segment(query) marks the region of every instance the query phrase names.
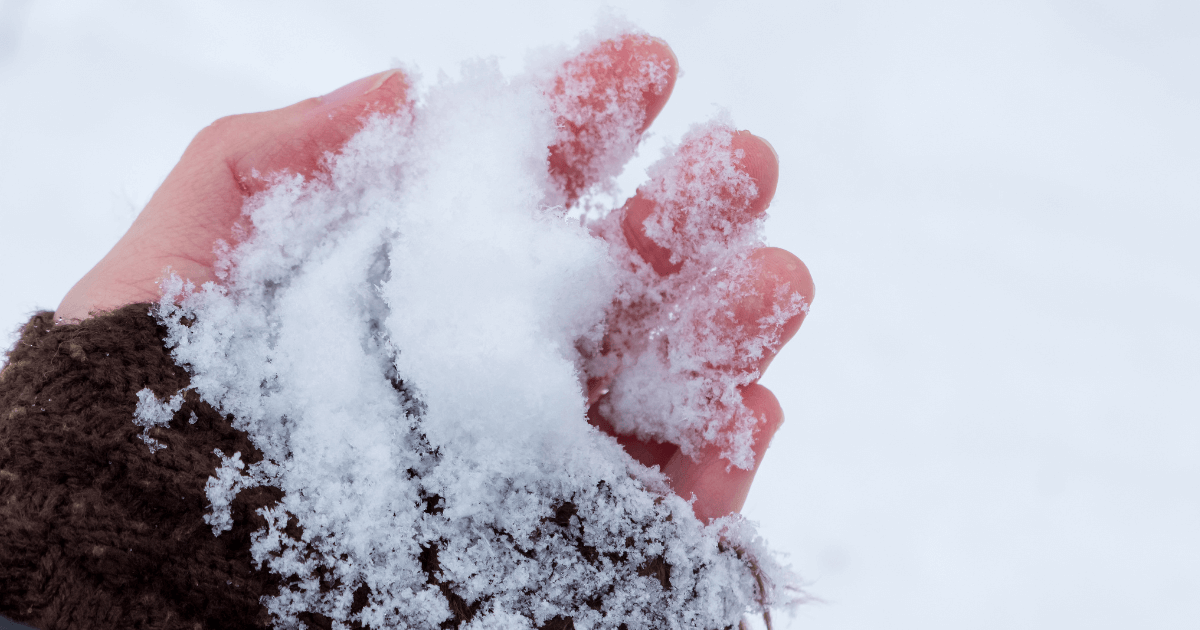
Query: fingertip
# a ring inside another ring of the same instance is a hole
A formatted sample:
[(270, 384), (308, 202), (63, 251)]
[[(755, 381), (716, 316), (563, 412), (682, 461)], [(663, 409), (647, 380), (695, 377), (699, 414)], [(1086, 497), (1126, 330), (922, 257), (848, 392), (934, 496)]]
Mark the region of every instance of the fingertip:
[[(781, 327), (779, 341), (780, 348), (795, 336), (807, 315), (815, 297), (815, 285), (809, 269), (797, 256), (784, 249), (771, 247), (761, 250), (764, 281), (771, 282), (771, 288), (778, 296), (782, 293), (785, 299), (791, 299), (790, 296), (798, 295), (802, 301), (800, 308)], [(774, 353), (768, 357), (767, 364), (774, 357)], [(784, 291), (777, 290), (786, 287)]]
[[(740, 329), (753, 326), (756, 322), (771, 321), (774, 313), (793, 311), (787, 320), (777, 325), (774, 343), (764, 349), (764, 354), (757, 364), (758, 374), (764, 373), (779, 352), (798, 333), (816, 293), (811, 274), (804, 262), (787, 250), (773, 247), (765, 247), (755, 251), (750, 257), (757, 265), (758, 274), (754, 281), (754, 288), (733, 308), (735, 325)], [(794, 301), (798, 297), (801, 302), (797, 305)]]
[(673, 89), (678, 73), (678, 62), (673, 52), (663, 40), (640, 34), (628, 34), (612, 39), (604, 40), (563, 64), (547, 92), (560, 127), (560, 138), (549, 148), (548, 169), (561, 186), (567, 205), (572, 204), (592, 184), (619, 171), (619, 165), (631, 156), (638, 139), (663, 109)]
[(668, 44), (660, 38), (649, 36), (626, 36), (631, 46), (640, 49), (642, 55), (634, 55), (662, 69), (665, 73), (665, 82), (661, 84), (653, 84), (643, 92), (645, 119), (638, 133), (645, 132), (664, 108), (672, 92), (678, 77), (678, 58)]
[(326, 169), (326, 154), (336, 153), (361, 129), (368, 115), (394, 113), (407, 102), (409, 86), (407, 78), (401, 70), (392, 69), (361, 78), (324, 95), (307, 99), (281, 109), (234, 117), (238, 122), (237, 133), (233, 134), (248, 151), (234, 151), (225, 157), (234, 170), (239, 186), (246, 195), (264, 190), (270, 181), (262, 176), (283, 172), (297, 173), (307, 178)]
[(748, 285), (731, 309), (733, 325), (739, 328), (750, 326), (779, 311), (790, 309), (789, 303), (798, 295), (804, 305), (788, 324), (797, 329), (814, 294), (813, 280), (807, 267), (798, 257), (784, 249), (773, 247), (761, 247), (750, 254), (750, 267), (755, 275), (747, 281)]
[(356, 80), (316, 99), (316, 105), (306, 112), (307, 117), (311, 117), (335, 114), (339, 117), (349, 116), (355, 118), (369, 111), (393, 112), (407, 98), (408, 82), (403, 72), (398, 69), (391, 69)]
[(740, 150), (742, 154), (740, 165), (743, 171), (753, 179), (758, 189), (758, 194), (747, 210), (750, 216), (757, 216), (766, 210), (776, 193), (779, 176), (778, 156), (773, 146), (767, 140), (742, 129), (734, 134), (730, 146), (735, 152)]
[(785, 418), (783, 410), (777, 398), (770, 389), (758, 383), (745, 386), (741, 391), (743, 403), (754, 415), (758, 420), (755, 432), (755, 440), (753, 448), (756, 457), (755, 466), (756, 470), (760, 463), (775, 434), (784, 422)]
[[(697, 245), (704, 241), (723, 238), (728, 235), (728, 222), (740, 226), (747, 225), (760, 218), (770, 204), (776, 192), (779, 177), (778, 158), (770, 142), (747, 131), (734, 131), (726, 127), (716, 127), (708, 136), (698, 136), (684, 143), (673, 158), (686, 165), (731, 159), (736, 169), (749, 176), (755, 185), (754, 196), (736, 195), (717, 184), (704, 183), (699, 186), (721, 191), (727, 203), (711, 216), (700, 213), (700, 225), (709, 225), (701, 235), (693, 235), (692, 242)], [(622, 217), (622, 227), (628, 242), (661, 276), (677, 273), (682, 267), (682, 260), (671, 261), (673, 253), (679, 253), (682, 259), (688, 259), (689, 243), (682, 243), (683, 251), (673, 252), (665, 246), (655, 243), (645, 235), (645, 220), (655, 213), (665, 212), (676, 227), (689, 221), (688, 216), (696, 216), (698, 211), (686, 202), (668, 200), (659, 204), (646, 198), (641, 187), (637, 194), (626, 202)], [(697, 177), (691, 167), (667, 171), (662, 180), (652, 183), (650, 187), (665, 182), (684, 189)], [(714, 155), (712, 143), (715, 138), (720, 142), (720, 155)]]
[(757, 261), (762, 269), (761, 282), (769, 282), (771, 287), (787, 285), (793, 293), (799, 293), (807, 304), (811, 304), (815, 296), (815, 286), (811, 273), (803, 261), (794, 254), (784, 249), (776, 247), (764, 247), (757, 250), (750, 257)]
[(367, 94), (374, 104), (378, 106), (383, 113), (392, 113), (408, 102), (408, 96), (411, 85), (406, 74), (398, 69), (393, 69), (384, 73), (374, 90)]
[(716, 447), (706, 447), (697, 461), (681, 453), (675, 454), (663, 469), (670, 479), (675, 492), (685, 499), (694, 496), (693, 510), (697, 518), (703, 522), (739, 511), (744, 504), (757, 471), (776, 432), (782, 426), (784, 418), (783, 410), (774, 394), (765, 386), (753, 384), (741, 389), (743, 403), (758, 421), (754, 433), (754, 463), (750, 469), (731, 467), (728, 461), (720, 457)]

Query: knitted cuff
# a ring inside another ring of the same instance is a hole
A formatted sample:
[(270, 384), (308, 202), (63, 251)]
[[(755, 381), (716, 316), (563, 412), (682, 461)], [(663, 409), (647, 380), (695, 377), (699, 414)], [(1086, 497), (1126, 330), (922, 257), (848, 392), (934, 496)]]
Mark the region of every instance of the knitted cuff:
[(262, 458), (244, 433), (232, 429), (229, 420), (190, 393), (168, 428), (151, 428), (148, 434), (167, 447), (152, 453), (133, 420), (139, 390), (148, 387), (163, 399), (188, 386), (189, 378), (163, 347), (164, 331), (150, 315), (148, 304), (134, 304), (78, 324), (54, 325), (52, 312), (36, 313), (25, 326), (0, 375), (0, 615), (43, 630), (122, 628), (268, 628), (271, 622), (258, 599), (277, 592), (275, 577), (252, 566), (250, 534), (265, 523), (254, 511), (278, 500), (282, 494), (270, 487), (244, 491), (233, 504), (234, 527), (217, 538), (202, 518), (207, 510), (205, 483), (221, 462), (213, 451), (240, 452), (249, 464)]

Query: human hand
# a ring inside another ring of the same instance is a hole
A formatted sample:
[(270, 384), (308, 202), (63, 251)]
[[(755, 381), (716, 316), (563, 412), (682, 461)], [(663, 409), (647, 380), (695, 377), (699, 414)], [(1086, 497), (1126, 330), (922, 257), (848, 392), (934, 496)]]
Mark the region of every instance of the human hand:
[[(309, 99), (280, 110), (222, 118), (199, 133), (136, 221), (112, 250), (68, 292), (55, 315), (60, 322), (75, 321), (131, 303), (157, 301), (162, 272), (167, 267), (196, 284), (217, 280), (215, 244), (220, 240), (235, 243), (246, 228), (239, 224), (245, 199), (268, 186), (269, 175), (286, 171), (314, 178), (324, 173), (326, 153), (336, 152), (359, 128), (369, 113), (390, 113), (406, 107), (408, 83), (400, 71), (393, 70), (361, 79), (323, 97)], [(549, 170), (567, 203), (573, 202), (598, 176), (594, 163), (614, 150), (612, 122), (603, 115), (612, 99), (626, 99), (646, 113), (638, 135), (646, 129), (665, 104), (675, 80), (676, 66), (673, 54), (662, 42), (637, 35), (610, 41), (568, 63), (562, 72), (587, 79), (588, 93), (574, 96), (576, 107), (595, 114), (589, 118), (560, 121), (566, 136), (549, 149)], [(741, 389), (745, 404), (759, 418), (753, 469), (729, 469), (716, 452), (703, 451), (696, 461), (680, 452), (677, 446), (616, 437), (641, 463), (660, 466), (680, 496), (695, 495), (694, 511), (703, 520), (740, 510), (768, 443), (784, 417), (771, 391), (755, 383)], [(747, 204), (730, 204), (730, 217), (742, 222), (764, 212), (774, 194), (779, 165), (770, 144), (746, 132), (737, 133), (732, 146), (744, 152), (738, 164), (755, 182), (760, 193)], [(802, 262), (781, 249), (765, 248), (754, 253), (760, 272), (747, 295), (776, 296), (775, 287), (786, 284), (810, 303), (813, 293), (812, 280)], [(638, 194), (619, 211), (624, 239), (660, 274), (669, 275), (677, 269), (670, 261), (671, 253), (644, 236), (643, 221), (655, 211), (654, 204)], [(665, 88), (631, 94), (618, 89), (629, 76), (646, 70), (648, 59), (669, 70)], [(777, 305), (769, 298), (748, 298), (731, 306), (730, 331), (737, 322), (755, 322)], [(758, 363), (760, 373), (801, 324), (802, 312), (785, 323), (779, 342)], [(611, 434), (612, 428), (593, 407), (590, 421)], [(589, 399), (602, 395), (603, 383), (591, 383)]]

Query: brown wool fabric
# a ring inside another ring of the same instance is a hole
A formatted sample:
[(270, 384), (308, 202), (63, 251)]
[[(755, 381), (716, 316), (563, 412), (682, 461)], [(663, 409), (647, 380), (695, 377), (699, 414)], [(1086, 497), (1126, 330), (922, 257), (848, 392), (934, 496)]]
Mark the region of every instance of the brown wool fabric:
[(232, 429), (229, 420), (190, 393), (168, 429), (151, 429), (150, 434), (168, 447), (152, 454), (132, 421), (138, 391), (148, 386), (163, 400), (187, 385), (190, 379), (163, 347), (164, 330), (148, 315), (149, 305), (140, 303), (73, 325), (54, 326), (51, 312), (38, 313), (27, 323), (0, 376), (0, 615), (41, 630), (166, 629), (216, 629), (269, 628), (270, 620), (258, 598), (276, 592), (276, 578), (254, 567), (249, 550), (251, 533), (264, 524), (254, 511), (281, 498), (277, 489), (261, 488), (242, 492), (233, 504), (234, 528), (215, 537), (203, 518), (206, 511), (205, 482), (220, 464), (214, 448), (229, 454), (240, 451), (249, 464), (262, 458), (244, 433)]

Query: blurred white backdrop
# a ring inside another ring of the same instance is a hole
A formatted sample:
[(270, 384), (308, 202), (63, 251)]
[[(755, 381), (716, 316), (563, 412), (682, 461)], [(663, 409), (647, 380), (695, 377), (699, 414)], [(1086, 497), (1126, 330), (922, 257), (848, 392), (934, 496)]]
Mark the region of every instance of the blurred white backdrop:
[(781, 181), (767, 232), (771, 243), (794, 251), (809, 264), (818, 286), (816, 303), (801, 332), (764, 378), (788, 413), (745, 511), (821, 598), (781, 625), (798, 629), (1125, 628), (1194, 630), (1200, 623), (1200, 224), (1200, 4), (1184, 0), (912, 0), (901, 4), (877, 0), (541, 2), (206, 2), (0, 0), (0, 327), (11, 332), (36, 308), (53, 309), (67, 289), (115, 243), (198, 130), (221, 115), (280, 107), (401, 62), (421, 68), (426, 81), (472, 57), (496, 56), (505, 70), (518, 71), (529, 47), (573, 43), (605, 3), (673, 46), (684, 72), (646, 147), (621, 180), (631, 192), (663, 143), (726, 106), (740, 126), (770, 139), (781, 156)]

